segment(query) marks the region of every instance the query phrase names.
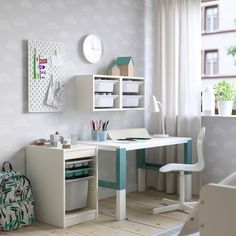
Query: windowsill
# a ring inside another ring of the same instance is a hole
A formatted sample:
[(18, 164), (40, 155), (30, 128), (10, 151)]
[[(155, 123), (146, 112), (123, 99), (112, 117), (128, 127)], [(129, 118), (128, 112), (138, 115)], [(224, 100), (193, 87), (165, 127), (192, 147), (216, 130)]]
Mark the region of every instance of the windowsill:
[(201, 114), (201, 117), (207, 117), (220, 118), (236, 118), (236, 115), (225, 116), (217, 115), (219, 114), (213, 115), (207, 115)]
[(235, 33), (236, 31), (236, 29), (231, 29), (229, 30), (219, 30), (207, 32), (208, 31), (202, 31), (201, 35), (203, 36), (206, 35), (223, 34), (221, 33)]
[(236, 79), (236, 75), (222, 75), (216, 74), (218, 75), (201, 75), (201, 79)]

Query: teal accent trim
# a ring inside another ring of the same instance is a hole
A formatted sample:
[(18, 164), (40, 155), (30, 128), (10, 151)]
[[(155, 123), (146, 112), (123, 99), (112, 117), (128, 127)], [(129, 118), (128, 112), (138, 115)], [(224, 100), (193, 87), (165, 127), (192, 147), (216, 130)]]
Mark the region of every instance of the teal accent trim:
[(145, 166), (141, 167), (144, 169), (157, 170), (158, 170), (163, 166), (165, 165), (154, 163), (146, 163)]
[(134, 62), (132, 58), (133, 57), (117, 57), (116, 62), (117, 65), (126, 65), (130, 63), (131, 61), (134, 65)]
[(117, 184), (113, 182), (106, 181), (102, 180), (99, 180), (98, 183), (99, 186), (102, 187), (113, 189), (117, 189)]
[(145, 165), (145, 149), (140, 149), (136, 151), (136, 158), (137, 168), (143, 168)]
[(126, 189), (126, 149), (117, 149), (116, 152), (116, 181), (117, 189), (119, 190)]
[(146, 163), (145, 160), (145, 149), (140, 149), (136, 151), (137, 159), (136, 158), (137, 168), (146, 169), (154, 170), (158, 170), (163, 166), (162, 164), (152, 163)]
[[(184, 144), (184, 164), (192, 164), (192, 140), (189, 140), (188, 142)], [(185, 174), (191, 174), (191, 172), (185, 172)]]

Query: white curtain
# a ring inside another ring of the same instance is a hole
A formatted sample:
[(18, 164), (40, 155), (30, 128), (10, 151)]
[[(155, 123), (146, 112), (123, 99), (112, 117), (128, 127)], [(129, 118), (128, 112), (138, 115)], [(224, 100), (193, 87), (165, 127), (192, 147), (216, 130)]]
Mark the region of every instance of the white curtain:
[[(153, 93), (157, 98), (163, 104), (166, 122), (166, 132), (173, 136), (183, 136), (192, 137), (193, 141), (193, 161), (196, 161), (196, 140), (200, 127), (201, 113), (200, 109), (201, 95), (201, 75), (200, 71), (201, 61), (201, 57), (200, 0), (157, 0), (155, 8), (156, 18), (156, 65), (155, 77), (153, 79)], [(167, 174), (166, 176), (160, 173), (150, 172), (148, 175), (148, 184), (160, 190), (164, 190), (167, 192), (176, 192), (177, 181), (175, 174)], [(171, 162), (178, 162), (183, 161), (183, 148), (171, 147), (150, 153), (149, 161), (154, 161), (158, 159), (160, 163)], [(151, 123), (154, 127), (155, 132), (161, 131), (161, 118), (160, 114), (152, 114)], [(193, 192), (198, 193), (200, 183), (199, 178), (193, 176)], [(153, 175), (157, 175), (155, 183), (153, 180)]]

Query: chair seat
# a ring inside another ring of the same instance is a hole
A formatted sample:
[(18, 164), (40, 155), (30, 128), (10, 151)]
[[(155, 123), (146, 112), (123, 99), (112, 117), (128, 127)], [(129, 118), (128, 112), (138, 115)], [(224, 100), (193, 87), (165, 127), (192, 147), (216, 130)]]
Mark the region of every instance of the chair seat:
[(160, 172), (164, 172), (179, 171), (188, 171), (192, 172), (197, 171), (199, 170), (196, 170), (196, 165), (192, 164), (186, 164), (174, 163), (170, 163), (168, 164), (167, 164), (159, 169)]

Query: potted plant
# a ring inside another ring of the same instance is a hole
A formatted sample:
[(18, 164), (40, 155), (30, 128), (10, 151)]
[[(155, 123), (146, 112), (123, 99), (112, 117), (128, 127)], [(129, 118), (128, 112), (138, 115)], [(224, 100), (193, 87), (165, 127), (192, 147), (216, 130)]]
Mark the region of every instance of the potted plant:
[(236, 89), (234, 85), (232, 83), (224, 81), (219, 81), (214, 87), (214, 92), (217, 103), (219, 115), (231, 115), (232, 113), (233, 103), (236, 93)]

